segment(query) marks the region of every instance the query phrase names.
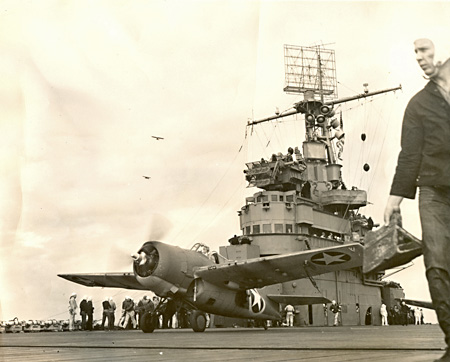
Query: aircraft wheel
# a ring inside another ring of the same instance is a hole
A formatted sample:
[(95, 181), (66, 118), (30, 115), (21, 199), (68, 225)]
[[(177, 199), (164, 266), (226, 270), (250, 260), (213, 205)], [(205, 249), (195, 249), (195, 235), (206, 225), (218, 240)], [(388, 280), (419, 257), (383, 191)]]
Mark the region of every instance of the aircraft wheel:
[(158, 317), (157, 315), (150, 312), (145, 312), (140, 318), (140, 326), (141, 330), (145, 333), (152, 333), (156, 327), (157, 325)]
[(195, 311), (192, 311), (189, 317), (190, 324), (192, 329), (196, 332), (203, 332), (206, 328), (206, 324), (207, 322), (205, 314), (202, 312), (197, 310), (193, 310)]

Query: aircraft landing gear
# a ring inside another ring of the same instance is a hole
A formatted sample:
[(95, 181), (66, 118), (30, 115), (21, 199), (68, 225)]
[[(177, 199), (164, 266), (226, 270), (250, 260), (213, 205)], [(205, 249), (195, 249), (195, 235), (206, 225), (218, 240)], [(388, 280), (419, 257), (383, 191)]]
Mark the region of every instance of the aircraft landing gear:
[(190, 324), (193, 331), (198, 332), (203, 332), (206, 328), (207, 319), (206, 318), (205, 313), (197, 310), (193, 310), (190, 314), (189, 319)]
[(158, 322), (158, 316), (156, 313), (146, 312), (140, 318), (139, 325), (140, 323), (141, 330), (145, 333), (152, 333), (156, 327)]

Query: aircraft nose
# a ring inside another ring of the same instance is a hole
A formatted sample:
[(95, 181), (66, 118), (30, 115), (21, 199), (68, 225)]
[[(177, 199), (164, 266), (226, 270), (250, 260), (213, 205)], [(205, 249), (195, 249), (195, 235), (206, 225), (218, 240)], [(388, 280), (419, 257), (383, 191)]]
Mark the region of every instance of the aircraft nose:
[(144, 265), (147, 261), (147, 255), (146, 253), (142, 251), (139, 256), (140, 257), (140, 261), (139, 265)]
[(159, 255), (158, 250), (149, 242), (144, 244), (142, 248), (136, 253), (132, 254), (133, 262), (133, 266), (135, 273), (141, 277), (146, 277), (152, 274), (158, 264), (159, 260)]
[(147, 255), (142, 250), (142, 252), (138, 254), (138, 253), (131, 254), (132, 259), (133, 257), (134, 262), (138, 263), (140, 266), (144, 265), (147, 261)]

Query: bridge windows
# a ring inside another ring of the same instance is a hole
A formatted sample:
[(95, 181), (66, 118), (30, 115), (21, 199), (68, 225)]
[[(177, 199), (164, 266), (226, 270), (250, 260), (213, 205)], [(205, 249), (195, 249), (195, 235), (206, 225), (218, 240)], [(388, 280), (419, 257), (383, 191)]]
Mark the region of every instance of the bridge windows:
[(286, 224), (286, 233), (293, 233), (293, 225), (291, 224)]
[(272, 225), (270, 224), (263, 224), (263, 233), (272, 233)]
[[(294, 233), (294, 225), (292, 224), (274, 223), (276, 224), (266, 224), (260, 225), (245, 226), (242, 230), (243, 235), (260, 234), (260, 233), (267, 234), (273, 233), (280, 234), (290, 234)], [(307, 229), (303, 231), (307, 234)]]
[(257, 200), (258, 203), (264, 202), (268, 202), (269, 200), (269, 199), (268, 195), (259, 195), (256, 200)]
[(285, 225), (281, 224), (274, 224), (275, 228), (274, 232), (277, 233), (283, 233), (283, 226)]
[(271, 191), (267, 192), (263, 192), (255, 194), (254, 197), (246, 197), (246, 205), (255, 204), (264, 204), (262, 205), (268, 204), (271, 202), (292, 203), (290, 204), (295, 205), (296, 200), (296, 196), (295, 192), (290, 192)]

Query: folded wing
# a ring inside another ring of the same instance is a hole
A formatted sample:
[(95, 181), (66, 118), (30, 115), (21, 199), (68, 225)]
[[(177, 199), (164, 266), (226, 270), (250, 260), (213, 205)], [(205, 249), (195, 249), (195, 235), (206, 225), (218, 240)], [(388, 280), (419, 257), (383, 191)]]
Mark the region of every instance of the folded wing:
[(265, 286), (280, 283), (335, 271), (349, 269), (362, 266), (363, 246), (358, 243), (354, 243), (335, 247), (323, 248), (294, 253), (237, 261), (200, 268), (195, 271), (195, 276), (216, 285), (242, 289), (261, 288)]
[(415, 300), (409, 299), (404, 299), (396, 298), (396, 300), (401, 301), (399, 302), (404, 301), (406, 304), (423, 308), (432, 309), (434, 309), (432, 302)]
[(280, 304), (302, 305), (323, 304), (327, 304), (332, 302), (325, 297), (319, 296), (309, 296), (287, 295), (270, 295), (270, 294), (266, 296), (272, 300)]

